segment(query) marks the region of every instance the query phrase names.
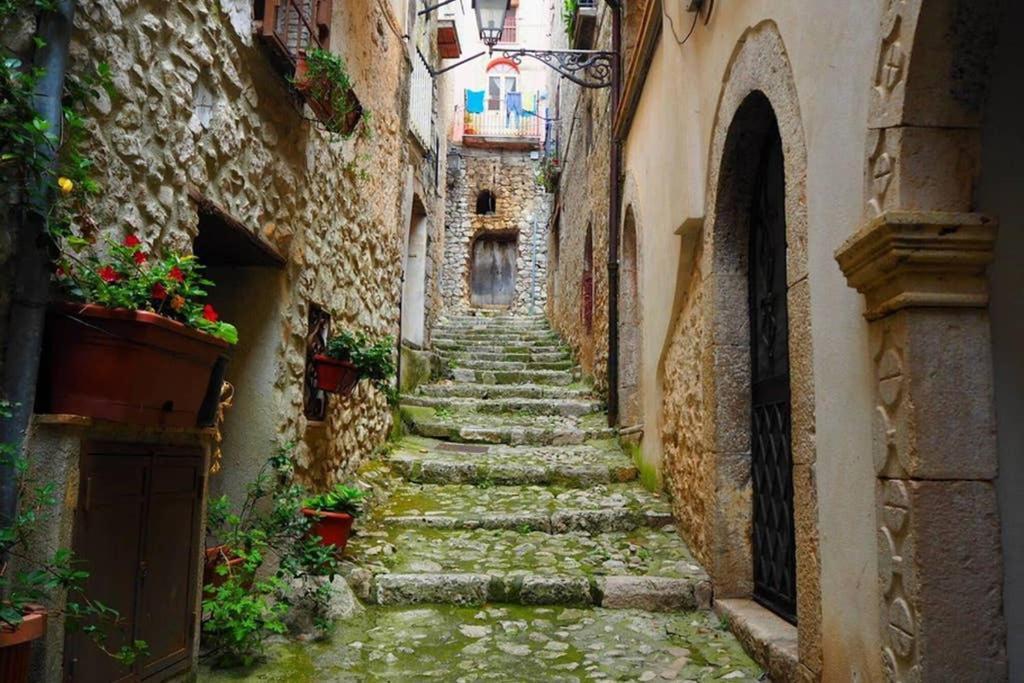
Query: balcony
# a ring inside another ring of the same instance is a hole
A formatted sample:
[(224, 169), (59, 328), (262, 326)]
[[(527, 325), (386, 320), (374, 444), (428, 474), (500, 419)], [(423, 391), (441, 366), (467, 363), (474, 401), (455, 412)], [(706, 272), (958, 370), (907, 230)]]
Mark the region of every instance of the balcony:
[(462, 143), (468, 147), (479, 147), (528, 150), (539, 149), (542, 145), (544, 137), (544, 121), (536, 116), (529, 114), (514, 115), (501, 110), (478, 113), (465, 113), (463, 119)]

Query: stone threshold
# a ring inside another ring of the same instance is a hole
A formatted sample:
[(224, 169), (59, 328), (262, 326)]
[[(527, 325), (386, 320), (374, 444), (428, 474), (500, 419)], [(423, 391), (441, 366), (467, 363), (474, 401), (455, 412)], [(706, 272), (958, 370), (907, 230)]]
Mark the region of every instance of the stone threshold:
[(779, 683), (813, 680), (799, 663), (798, 646), (798, 631), (796, 626), (786, 621), (751, 599), (715, 599), (713, 609), (717, 615), (728, 623), (728, 628), (736, 637), (750, 656), (766, 671), (772, 682)]

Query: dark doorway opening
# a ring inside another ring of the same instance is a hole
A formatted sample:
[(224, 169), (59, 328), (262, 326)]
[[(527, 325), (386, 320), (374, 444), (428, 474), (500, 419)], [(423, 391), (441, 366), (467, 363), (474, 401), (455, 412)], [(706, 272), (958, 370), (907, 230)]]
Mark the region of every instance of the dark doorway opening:
[(796, 576), (791, 435), (791, 408), (786, 265), (785, 178), (782, 143), (774, 115), (766, 99), (757, 96), (743, 106), (765, 109), (758, 114), (765, 121), (770, 121), (765, 130), (754, 183), (750, 208), (748, 271), (751, 366), (751, 462), (753, 505), (753, 525), (754, 599), (791, 622), (796, 622)]
[(478, 193), (476, 201), (476, 214), (481, 215), (485, 215), (494, 214), (496, 211), (496, 198), (494, 193), (489, 190), (483, 190)]
[(476, 306), (509, 306), (514, 302), (517, 265), (516, 267), (518, 248), (517, 240), (518, 234), (514, 232), (490, 233), (479, 236), (473, 243), (471, 270), (471, 303)]

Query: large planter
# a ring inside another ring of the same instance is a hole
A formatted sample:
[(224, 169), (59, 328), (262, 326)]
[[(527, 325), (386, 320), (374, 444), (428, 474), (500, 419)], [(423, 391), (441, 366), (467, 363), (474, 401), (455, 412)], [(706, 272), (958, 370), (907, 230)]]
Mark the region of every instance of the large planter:
[(98, 305), (61, 303), (53, 307), (47, 320), (47, 339), (40, 402), (47, 412), (74, 414), (119, 422), (174, 427), (194, 427), (216, 364), (230, 346), (227, 342), (151, 312), (106, 308)]
[(217, 588), (223, 585), (228, 580), (228, 575), (223, 575), (216, 570), (219, 566), (227, 565), (230, 569), (239, 568), (244, 563), (244, 559), (233, 554), (226, 545), (220, 545), (205, 550), (203, 578), (204, 594), (206, 587), (211, 586)]
[(354, 91), (349, 89), (345, 96), (352, 105), (342, 121), (335, 122), (335, 112), (332, 104), (333, 86), (321, 88), (324, 92), (316, 94), (317, 84), (308, 77), (308, 63), (305, 55), (300, 53), (296, 60), (293, 82), (296, 89), (310, 106), (317, 118), (327, 126), (337, 123), (337, 129), (330, 131), (346, 136), (350, 135), (359, 123), (363, 115), (363, 109)]
[(40, 607), (36, 607), (26, 613), (21, 624), (16, 628), (0, 627), (0, 681), (7, 683), (26, 683), (29, 679), (32, 643), (45, 634), (47, 622), (47, 613)]
[(307, 508), (303, 508), (302, 513), (313, 521), (310, 531), (311, 535), (319, 536), (321, 540), (321, 545), (336, 548), (338, 554), (342, 553), (346, 546), (354, 520), (353, 516), (347, 513), (320, 511)]
[(349, 361), (338, 360), (319, 353), (313, 359), (316, 371), (317, 388), (323, 391), (348, 396), (359, 381), (358, 369)]

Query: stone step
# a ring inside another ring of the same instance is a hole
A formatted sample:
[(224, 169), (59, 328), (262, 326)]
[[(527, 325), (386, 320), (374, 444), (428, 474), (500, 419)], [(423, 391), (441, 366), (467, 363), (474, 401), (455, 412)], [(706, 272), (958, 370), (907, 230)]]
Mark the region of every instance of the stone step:
[(527, 361), (485, 360), (459, 360), (451, 362), (454, 368), (497, 371), (544, 370), (569, 370), (573, 368), (572, 360), (542, 361), (531, 360)]
[(530, 321), (521, 321), (513, 322), (509, 321), (493, 322), (456, 322), (448, 321), (436, 325), (433, 329), (437, 331), (475, 331), (479, 330), (488, 331), (515, 331), (519, 330), (551, 332), (551, 328), (546, 322)]
[(433, 348), (440, 352), (485, 352), (508, 353), (541, 353), (560, 352), (567, 353), (568, 349), (560, 343), (538, 343), (496, 342), (492, 340), (467, 340), (455, 338), (433, 337), (432, 342)]
[(402, 402), (407, 405), (437, 408), (448, 408), (463, 413), (481, 413), (485, 414), (504, 413), (525, 413), (539, 415), (580, 416), (603, 410), (603, 403), (594, 399), (566, 398), (555, 399), (541, 398), (466, 398), (415, 396), (403, 397)]
[(672, 527), (590, 535), (581, 533), (553, 534), (498, 529), (452, 530), (395, 528), (379, 532), (363, 532), (350, 540), (345, 555), (364, 570), (350, 578), (373, 603), (386, 605), (431, 604), (480, 604), (491, 602), (535, 605), (554, 604), (587, 605), (665, 611), (708, 609), (711, 601), (711, 583)]
[(592, 440), (608, 439), (615, 436), (615, 430), (607, 427), (602, 414), (593, 414), (579, 418), (545, 415), (531, 415), (523, 413), (501, 414), (458, 413), (418, 406), (402, 405), (400, 410), (402, 418), (408, 428), (416, 435), (444, 439), (455, 442), (524, 445), (577, 445)]
[(716, 616), (703, 611), (676, 614), (594, 608), (494, 605), (471, 607), (420, 605), (413, 607), (371, 607), (339, 622), (329, 638), (300, 643), (273, 640), (261, 649), (267, 660), (254, 669), (214, 669), (202, 662), (199, 680), (209, 683), (235, 683), (248, 674), (250, 680), (304, 683), (327, 681), (377, 681), (394, 683), (416, 681), (608, 681), (691, 680), (754, 683), (762, 673)]
[(508, 330), (478, 330), (453, 332), (446, 332), (442, 330), (436, 330), (431, 339), (438, 339), (446, 341), (464, 341), (495, 342), (511, 344), (532, 342), (552, 344), (558, 344), (562, 341), (557, 334), (547, 331)]
[(573, 383), (575, 379), (574, 373), (567, 370), (492, 370), (465, 368), (452, 368), (451, 377), (458, 382), (474, 382), (484, 384), (541, 384), (559, 386), (567, 386)]
[(528, 351), (522, 352), (478, 351), (467, 351), (439, 350), (439, 355), (443, 358), (453, 361), (457, 364), (466, 361), (502, 361), (537, 362), (566, 361), (571, 360), (571, 354), (565, 351), (540, 352), (534, 353)]
[(570, 487), (591, 487), (601, 484), (633, 481), (639, 476), (636, 469), (618, 448), (604, 448), (588, 445), (564, 447), (523, 447), (455, 444), (428, 439), (411, 437), (405, 440), (388, 457), (393, 469), (409, 482), (430, 484), (555, 485)]
[(539, 531), (552, 534), (625, 532), (645, 528), (662, 528), (673, 523), (669, 502), (657, 498), (638, 483), (595, 483), (587, 488), (562, 489), (536, 485), (488, 486), (465, 484), (419, 484), (401, 483), (372, 512), (373, 525), (392, 527), (416, 527), (442, 529), (495, 529)]
[(501, 399), (506, 398), (539, 399), (584, 398), (590, 396), (590, 391), (587, 387), (556, 386), (533, 384), (491, 384), (447, 382), (420, 386), (417, 391), (424, 396)]

